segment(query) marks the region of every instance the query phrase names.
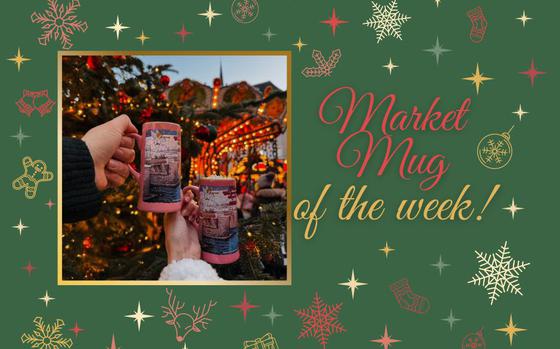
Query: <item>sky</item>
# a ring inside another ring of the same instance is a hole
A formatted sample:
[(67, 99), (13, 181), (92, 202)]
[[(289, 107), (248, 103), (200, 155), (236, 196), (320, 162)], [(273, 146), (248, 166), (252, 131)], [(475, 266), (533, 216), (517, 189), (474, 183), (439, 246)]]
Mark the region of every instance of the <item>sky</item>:
[(170, 72), (167, 74), (171, 79), (171, 84), (187, 78), (201, 82), (211, 86), (214, 78), (219, 77), (220, 59), (222, 63), (224, 85), (242, 81), (246, 81), (252, 85), (268, 81), (270, 81), (281, 90), (286, 90), (287, 86), (287, 56), (189, 56), (185, 55), (181, 56), (137, 56), (147, 65), (151, 65), (172, 64), (172, 69), (178, 70), (178, 73)]

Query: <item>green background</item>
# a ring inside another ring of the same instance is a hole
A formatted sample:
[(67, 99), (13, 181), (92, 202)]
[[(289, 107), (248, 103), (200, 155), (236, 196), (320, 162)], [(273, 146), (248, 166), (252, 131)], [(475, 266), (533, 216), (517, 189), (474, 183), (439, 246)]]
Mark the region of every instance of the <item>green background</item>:
[[(432, 1), (399, 0), (399, 10), (413, 18), (402, 26), (403, 41), (390, 37), (377, 44), (374, 31), (360, 24), (372, 15), (370, 1), (283, 1), (261, 0), (258, 20), (245, 26), (232, 20), (229, 1), (212, 1), (213, 10), (222, 13), (209, 28), (206, 20), (196, 14), (207, 10), (208, 1), (83, 1), (77, 15), (88, 22), (89, 30), (73, 35), (74, 50), (292, 50), (292, 201), (316, 197), (326, 182), (334, 184), (324, 204), (329, 209), (314, 240), (303, 239), (304, 223), (293, 223), (293, 286), (175, 287), (177, 296), (189, 304), (202, 304), (210, 298), (219, 301), (208, 331), (187, 337), (188, 348), (242, 348), (242, 342), (272, 332), (282, 348), (320, 348), (314, 339), (296, 340), (301, 323), (292, 310), (308, 307), (316, 290), (328, 304), (344, 302), (340, 319), (348, 332), (330, 337), (328, 347), (376, 348), (378, 344), (367, 341), (381, 336), (386, 323), (392, 336), (403, 341), (396, 348), (459, 348), (464, 335), (484, 327), (488, 349), (510, 346), (504, 334), (493, 330), (504, 326), (511, 312), (517, 325), (529, 330), (515, 337), (514, 348), (541, 347), (553, 341), (558, 306), (555, 295), (558, 284), (555, 257), (558, 240), (555, 215), (558, 209), (557, 158), (557, 133), (560, 122), (553, 98), (559, 93), (556, 68), (559, 63), (556, 18), (560, 6), (550, 1), (442, 1), (438, 9)], [(37, 42), (41, 26), (30, 22), (30, 13), (46, 9), (46, 2), (12, 2), (4, 6), (2, 22), (2, 57), (11, 58), (20, 46), (24, 56), (31, 58), (18, 73), (14, 63), (2, 60), (4, 125), (1, 140), (5, 165), (0, 178), (3, 188), (2, 309), (2, 348), (25, 348), (19, 336), (33, 329), (32, 318), (42, 315), (48, 324), (59, 318), (66, 320), (65, 336), (75, 337), (68, 329), (77, 321), (84, 330), (75, 341), (74, 348), (108, 348), (113, 333), (120, 348), (178, 348), (172, 329), (163, 323), (160, 306), (166, 304), (165, 287), (56, 286), (56, 212), (43, 205), (51, 198), (56, 201), (56, 181), (41, 184), (36, 199), (27, 201), (22, 194), (11, 189), (11, 181), (22, 173), (21, 157), (45, 160), (52, 171), (56, 166), (56, 111), (41, 118), (36, 111), (31, 117), (20, 114), (15, 105), (23, 89), (47, 89), (55, 100), (57, 41), (41, 47)], [(426, 108), (435, 96), (442, 96), (441, 109), (453, 109), (466, 97), (473, 96), (468, 127), (462, 132), (417, 134), (416, 147), (420, 153), (444, 152), (452, 167), (439, 185), (426, 194), (418, 190), (418, 177), (406, 182), (398, 178), (395, 165), (382, 177), (376, 177), (371, 167), (361, 179), (337, 165), (335, 155), (342, 136), (319, 121), (317, 112), (320, 101), (330, 90), (343, 85), (352, 85), (359, 94), (370, 90), (380, 97), (392, 92), (398, 95), (397, 107), (409, 110), (414, 104)], [(472, 185), (471, 197), (480, 208), (495, 183), (503, 184), (481, 222), (397, 222), (392, 213), (402, 197), (454, 197), (466, 183)], [(491, 307), (484, 289), (466, 283), (477, 270), (474, 250), (493, 253), (507, 240), (514, 258), (532, 263), (519, 279), (525, 296), (505, 294)], [(383, 220), (375, 222), (337, 221), (338, 196), (350, 184), (369, 184), (368, 197), (385, 199), (388, 210)], [(475, 152), (479, 140), (486, 134), (511, 128), (514, 156), (509, 166), (497, 171), (488, 170), (479, 164)], [(433, 307), (428, 314), (419, 315), (400, 309), (387, 285), (403, 277), (409, 278), (413, 290), (430, 298)], [(330, 78), (305, 79), (299, 72), (312, 64), (311, 51), (318, 48), (326, 55), (340, 47), (343, 56)], [(487, 34), (481, 45), (469, 42), (470, 23), (465, 11), (481, 4), (488, 20)], [(472, 75), (477, 62), (485, 75), (496, 79), (485, 83), (477, 96), (471, 83), (460, 79)], [(228, 306), (240, 302), (244, 291), (260, 308), (250, 311), (245, 323), (239, 311)], [(359, 280), (370, 284), (359, 289), (354, 300), (340, 282), (347, 281), (353, 268)], [(139, 333), (133, 320), (123, 317), (135, 310), (139, 300), (145, 312), (156, 317), (145, 320)], [(339, 17), (350, 22), (339, 27), (333, 39), (330, 27), (319, 22), (328, 18), (334, 6)], [(532, 58), (546, 74), (537, 78), (533, 89), (521, 71), (527, 70)], [(421, 50), (433, 47), (437, 35), (444, 47), (454, 50), (443, 55), (438, 66), (431, 54)], [(117, 15), (129, 29), (122, 32), (119, 41), (108, 27), (113, 24)], [(508, 206), (513, 196), (524, 209), (514, 219), (502, 207)], [(274, 327), (262, 316), (271, 306), (284, 316), (276, 320)], [(448, 315), (450, 307), (461, 320), (452, 330), (441, 319)], [(441, 277), (432, 265), (441, 254), (449, 265)], [(20, 149), (13, 137), (20, 123), (28, 136)], [(183, 44), (175, 33), (184, 24), (192, 33)], [(529, 113), (521, 122), (511, 113), (521, 104)], [(397, 250), (387, 258), (379, 251), (387, 240)], [(21, 218), (29, 227), (21, 236), (12, 227)], [(399, 66), (391, 75), (382, 67), (390, 58)], [(37, 268), (30, 278), (22, 268), (30, 259)], [(40, 299), (47, 289), (55, 299), (47, 308)], [(524, 29), (517, 19), (524, 9), (531, 18)], [(136, 38), (142, 29), (152, 38), (142, 46)], [(300, 52), (292, 45), (300, 36), (307, 45)], [(269, 26), (276, 35), (269, 43), (262, 35)]]

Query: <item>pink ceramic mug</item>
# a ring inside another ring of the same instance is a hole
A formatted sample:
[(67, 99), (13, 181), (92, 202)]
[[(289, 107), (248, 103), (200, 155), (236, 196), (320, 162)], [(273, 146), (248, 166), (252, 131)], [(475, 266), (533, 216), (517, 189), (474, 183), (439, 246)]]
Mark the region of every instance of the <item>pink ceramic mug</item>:
[(142, 135), (132, 134), (140, 150), (141, 157), (139, 173), (130, 166), (130, 171), (139, 184), (140, 188), (138, 202), (138, 209), (143, 211), (160, 212), (175, 212), (181, 209), (182, 200), (181, 179), (181, 128), (179, 124), (167, 122), (148, 122), (143, 124)]

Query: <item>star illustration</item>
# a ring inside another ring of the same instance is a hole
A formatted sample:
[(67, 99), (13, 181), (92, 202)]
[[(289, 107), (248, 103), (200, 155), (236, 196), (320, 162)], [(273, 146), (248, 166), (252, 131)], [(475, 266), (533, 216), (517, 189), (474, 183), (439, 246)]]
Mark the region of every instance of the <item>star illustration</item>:
[(301, 49), (305, 46), (306, 46), (308, 45), (304, 43), (301, 39), (301, 37), (299, 37), (297, 43), (292, 44), (292, 45), (297, 47), (299, 52), (301, 52)]
[(428, 49), (424, 49), (423, 51), (432, 53), (436, 60), (436, 64), (439, 64), (439, 59), (441, 55), (447, 52), (451, 52), (453, 50), (449, 49), (446, 49), (441, 46), (439, 42), (439, 37), (436, 37), (436, 42), (434, 46), (432, 48)]
[(19, 72), (23, 63), (31, 60), (32, 59), (23, 56), (19, 47), (18, 48), (17, 55), (16, 55), (12, 58), (8, 58), (8, 60), (14, 62), (17, 66), (17, 68), (18, 72)]
[(46, 203), (45, 204), (49, 209), (50, 211), (52, 208), (55, 204), (50, 198), (49, 201)]
[(355, 278), (355, 275), (354, 270), (352, 270), (351, 277), (348, 281), (343, 283), (339, 283), (339, 285), (343, 286), (347, 286), (349, 290), (351, 290), (352, 299), (354, 299), (355, 293), (356, 290), (361, 286), (367, 285), (367, 283), (359, 282), (357, 278)]
[(484, 76), (484, 75), (480, 73), (479, 66), (478, 62), (477, 64), (475, 73), (470, 77), (466, 77), (462, 80), (467, 80), (472, 82), (476, 87), (476, 91), (478, 95), (480, 87), (485, 81), (493, 80), (493, 78)]
[(526, 24), (526, 23), (529, 19), (530, 20), (534, 19), (527, 16), (526, 17), (526, 13), (524, 9), (523, 12), (523, 13), (521, 17), (516, 18), (516, 19), (521, 21), (523, 25), (524, 28)]
[(119, 16), (117, 14), (116, 22), (111, 26), (105, 27), (108, 29), (112, 29), (116, 34), (117, 41), (119, 38), (121, 30), (122, 31), (125, 29), (129, 29), (129, 27), (127, 26), (125, 26), (121, 23), (120, 22)]
[(261, 34), (266, 37), (268, 42), (270, 42), (272, 37), (276, 36), (277, 34), (271, 32), (270, 26), (267, 31), (267, 32)]
[(21, 148), (23, 141), (27, 138), (31, 137), (31, 136), (24, 134), (22, 128), (20, 124), (19, 128), (18, 133), (14, 135), (13, 135), (9, 137), (15, 138), (18, 142), (20, 148)]
[(538, 71), (535, 67), (534, 63), (534, 59), (532, 59), (530, 67), (527, 71), (520, 72), (520, 74), (527, 75), (529, 78), (531, 82), (531, 86), (534, 87), (534, 84), (535, 78), (539, 76), (539, 75), (543, 75), (546, 73), (542, 71)]
[(386, 259), (388, 259), (389, 253), (395, 251), (395, 249), (389, 247), (387, 240), (386, 243), (384, 247), (378, 250), (385, 253)]
[(214, 12), (212, 8), (211, 3), (209, 3), (209, 7), (207, 11), (202, 13), (199, 13), (198, 15), (206, 17), (208, 21), (210, 27), (211, 27), (213, 18), (217, 16), (222, 15), (221, 13)]
[(513, 337), (518, 334), (516, 333), (519, 332), (523, 332), (528, 330), (523, 328), (518, 328), (516, 324), (514, 324), (512, 319), (512, 315), (510, 313), (509, 321), (510, 322), (506, 324), (506, 327), (502, 328), (496, 329), (496, 331), (504, 332), (509, 337), (510, 347), (513, 343)]
[(449, 264), (446, 264), (442, 259), (442, 257), (440, 254), (438, 262), (434, 264), (431, 264), (431, 266), (435, 267), (439, 270), (439, 274), (441, 277), (443, 269), (452, 265)]
[(145, 35), (143, 29), (140, 36), (136, 37), (136, 39), (141, 41), (143, 47), (145, 41), (150, 39), (151, 38)]
[(522, 118), (524, 115), (530, 113), (525, 111), (522, 108), (521, 104), (520, 103), (518, 110), (511, 113), (518, 115), (516, 116), (518, 116), (520, 121), (522, 120)]
[(452, 309), (450, 309), (450, 312), (447, 318), (445, 318), (441, 319), (441, 320), (449, 323), (450, 329), (451, 331), (453, 328), (453, 326), (455, 322), (461, 321), (461, 319), (460, 318), (456, 318), (453, 313)]
[(18, 225), (12, 226), (12, 228), (14, 228), (18, 230), (19, 231), (19, 235), (21, 236), (24, 229), (29, 228), (29, 226), (24, 225), (22, 222), (21, 218), (20, 217)]
[(77, 321), (76, 320), (74, 327), (68, 330), (71, 331), (75, 334), (75, 337), (78, 337), (79, 333), (85, 330), (81, 328), (78, 325)]
[(182, 26), (181, 30), (175, 33), (176, 34), (180, 36), (183, 43), (184, 43), (185, 39), (188, 35), (192, 34), (192, 32), (188, 32), (186, 29), (184, 24), (182, 24)]
[(393, 339), (388, 334), (387, 325), (385, 325), (384, 334), (383, 336), (378, 339), (374, 339), (369, 341), (372, 342), (378, 343), (386, 349), (388, 349), (389, 346), (394, 343), (401, 342), (401, 340)]
[(434, 1), (436, 5), (437, 8), (438, 6), (438, 9), (441, 2), (441, 0), (436, 0)]
[(510, 211), (512, 217), (512, 221), (515, 217), (516, 212), (524, 209), (524, 208), (517, 206), (514, 200), (514, 198), (512, 198), (512, 201), (510, 205), (511, 206), (505, 207), (502, 209), (505, 210)]
[(339, 25), (348, 23), (348, 21), (343, 20), (339, 19), (336, 15), (335, 8), (333, 8), (331, 17), (327, 20), (324, 20), (319, 23), (321, 23), (329, 25), (332, 29), (332, 33), (333, 37), (334, 37), (336, 33), (336, 29)]
[(24, 266), (20, 269), (25, 270), (26, 270), (29, 276), (31, 276), (32, 272), (37, 268), (33, 266), (29, 260), (28, 263), (26, 266)]
[(274, 307), (273, 304), (269, 313), (261, 315), (264, 317), (268, 317), (271, 321), (271, 325), (273, 326), (274, 324), (274, 320), (278, 317), (284, 316), (281, 314), (279, 314), (274, 311)]
[(113, 334), (111, 342), (111, 344), (110, 348), (107, 349), (118, 349), (116, 345), (115, 337), (114, 334)]
[(393, 64), (392, 60), (390, 57), (389, 63), (387, 65), (383, 65), (384, 68), (387, 68), (391, 76), (392, 73), (392, 70), (400, 66)]
[(138, 302), (138, 306), (136, 311), (132, 314), (128, 315), (125, 315), (125, 317), (133, 319), (137, 324), (138, 330), (139, 332), (141, 328), (141, 324), (144, 320), (144, 319), (153, 317), (153, 315), (145, 314), (141, 308), (141, 306), (140, 302)]
[(49, 302), (55, 300), (55, 298), (50, 297), (48, 293), (48, 291), (46, 291), (45, 294), (45, 296), (38, 298), (38, 300), (42, 300), (45, 304), (46, 307), (48, 307)]
[(244, 321), (246, 321), (247, 314), (249, 310), (255, 308), (259, 307), (259, 305), (254, 305), (247, 301), (246, 292), (245, 290), (243, 296), (243, 300), (240, 304), (234, 305), (232, 305), (229, 307), (241, 309), (240, 310), (244, 313), (243, 314)]

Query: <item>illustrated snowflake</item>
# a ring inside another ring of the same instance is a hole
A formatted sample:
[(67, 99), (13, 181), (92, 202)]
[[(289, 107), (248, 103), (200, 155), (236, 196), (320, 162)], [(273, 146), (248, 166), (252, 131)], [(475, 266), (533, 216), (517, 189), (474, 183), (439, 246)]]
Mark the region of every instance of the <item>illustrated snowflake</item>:
[(378, 43), (388, 36), (392, 36), (401, 40), (402, 40), (401, 31), (401, 26), (408, 20), (412, 18), (399, 12), (398, 7), (397, 0), (392, 0), (389, 5), (381, 5), (373, 1), (372, 0), (373, 16), (362, 24), (376, 31), (377, 44)]
[(58, 5), (58, 0), (48, 0), (49, 8), (42, 13), (33, 12), (31, 16), (32, 23), (38, 23), (42, 25), (43, 34), (38, 38), (38, 42), (42, 45), (46, 46), (51, 40), (59, 40), (62, 44), (63, 49), (70, 49), (73, 45), (71, 42), (71, 37), (76, 31), (84, 32), (88, 29), (88, 25), (86, 21), (78, 21), (75, 12), (80, 6), (79, 0), (72, 0), (66, 7), (62, 4)]
[(64, 338), (61, 332), (62, 328), (65, 324), (63, 320), (57, 319), (53, 325), (45, 325), (42, 317), (35, 317), (34, 321), (35, 325), (35, 330), (30, 334), (22, 334), (21, 339), (22, 343), (31, 345), (31, 348), (48, 349), (52, 349), (71, 348), (73, 344), (72, 340), (68, 338)]
[(481, 152), (485, 158), (485, 162), (489, 163), (494, 162), (497, 164), (501, 164), (509, 154), (509, 152), (504, 142), (500, 140), (496, 141), (493, 139), (489, 139), (486, 144), (486, 145), (481, 148)]
[(479, 265), (479, 272), (467, 283), (482, 286), (488, 291), (489, 300), (491, 305), (499, 298), (502, 293), (510, 293), (523, 295), (520, 287), (518, 278), (520, 273), (525, 270), (529, 263), (514, 260), (510, 255), (509, 248), (506, 240), (497, 253), (489, 254), (475, 251)]
[(253, 21), (257, 18), (259, 10), (259, 6), (257, 0), (234, 0), (231, 8), (232, 14), (235, 20), (241, 23), (247, 24)]
[(347, 331), (338, 320), (338, 314), (342, 307), (342, 303), (334, 305), (326, 305), (316, 292), (313, 302), (309, 307), (301, 310), (296, 310), (296, 315), (302, 319), (302, 324), (303, 326), (297, 339), (312, 337), (316, 338), (322, 346), (325, 349), (330, 335), (336, 333), (341, 333)]

